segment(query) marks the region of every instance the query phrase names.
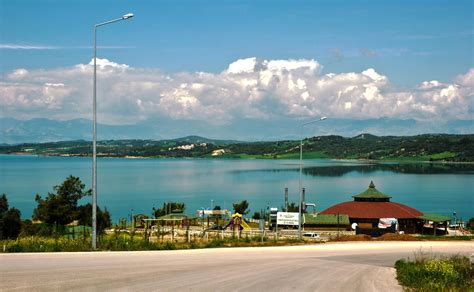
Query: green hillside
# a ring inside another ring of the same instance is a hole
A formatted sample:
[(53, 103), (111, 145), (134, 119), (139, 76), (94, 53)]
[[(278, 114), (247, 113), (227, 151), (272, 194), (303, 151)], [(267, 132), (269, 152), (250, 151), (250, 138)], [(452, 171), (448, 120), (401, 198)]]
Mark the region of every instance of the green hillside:
[[(353, 159), (395, 161), (439, 161), (462, 162), (474, 162), (474, 135), (463, 135), (429, 134), (414, 136), (388, 136), (380, 137), (368, 134), (362, 134), (351, 138), (347, 138), (335, 135), (314, 137), (303, 140), (303, 158), (308, 159), (330, 158), (341, 159)], [(263, 159), (269, 158), (276, 159), (299, 159), (299, 149), (300, 141), (242, 142), (213, 140), (194, 136), (178, 139), (157, 141), (153, 140), (110, 140), (98, 142), (97, 151), (99, 156), (118, 157), (186, 157), (209, 158), (241, 158), (250, 159), (254, 158)], [(33, 144), (7, 145), (0, 146), (0, 153), (7, 154), (26, 154), (49, 155), (78, 156), (91, 156), (91, 141), (73, 141)]]

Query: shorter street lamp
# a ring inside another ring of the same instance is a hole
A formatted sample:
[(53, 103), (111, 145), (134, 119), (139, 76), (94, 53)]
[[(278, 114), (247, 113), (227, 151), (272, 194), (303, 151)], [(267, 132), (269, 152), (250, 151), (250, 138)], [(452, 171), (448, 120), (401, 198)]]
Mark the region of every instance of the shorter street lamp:
[(302, 184), (302, 163), (303, 135), (303, 127), (309, 124), (315, 123), (316, 122), (323, 121), (327, 119), (327, 117), (322, 117), (319, 119), (315, 120), (301, 124), (300, 129), (300, 138), (301, 136), (300, 145), (300, 153), (299, 174), (299, 186), (300, 200), (299, 204), (298, 231), (298, 238), (300, 241), (302, 237), (301, 234), (301, 230), (302, 222), (301, 224), (302, 214), (303, 195)]

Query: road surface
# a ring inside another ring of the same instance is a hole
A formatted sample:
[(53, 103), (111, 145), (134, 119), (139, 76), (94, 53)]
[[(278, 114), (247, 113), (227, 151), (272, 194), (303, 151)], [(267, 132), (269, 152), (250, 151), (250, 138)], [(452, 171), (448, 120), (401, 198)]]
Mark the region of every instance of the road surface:
[(402, 291), (395, 278), (394, 262), (401, 258), (412, 257), (421, 248), (424, 252), (471, 255), (474, 251), (474, 242), (354, 242), (350, 243), (333, 243), (304, 246), (258, 248), (229, 248), (171, 251), (47, 253), (0, 254), (0, 291), (16, 290), (21, 291), (53, 291), (76, 290), (99, 291), (109, 290), (136, 291), (291, 291)]

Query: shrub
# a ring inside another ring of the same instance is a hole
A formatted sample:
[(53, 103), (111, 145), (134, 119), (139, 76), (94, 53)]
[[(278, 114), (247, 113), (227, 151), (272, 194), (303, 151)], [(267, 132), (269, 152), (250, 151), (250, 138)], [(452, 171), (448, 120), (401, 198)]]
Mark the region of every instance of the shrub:
[(407, 287), (422, 291), (467, 291), (474, 288), (474, 268), (467, 257), (459, 256), (455, 256), (448, 258), (438, 258), (428, 257), (424, 254), (415, 258), (415, 261), (398, 260), (395, 264), (397, 271), (397, 279), (402, 285)]

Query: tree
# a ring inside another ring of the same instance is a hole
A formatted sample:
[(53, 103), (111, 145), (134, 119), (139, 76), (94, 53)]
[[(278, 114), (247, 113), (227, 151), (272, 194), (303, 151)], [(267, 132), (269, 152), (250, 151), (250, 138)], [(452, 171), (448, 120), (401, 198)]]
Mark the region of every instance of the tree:
[(8, 207), (8, 201), (6, 195), (7, 194), (2, 194), (2, 196), (0, 196), (0, 214), (1, 214), (5, 213), (8, 209), (9, 205)]
[(5, 193), (0, 196), (0, 239), (10, 239), (17, 238), (20, 232), (21, 228), (21, 214), (19, 210), (15, 208), (9, 208), (7, 198)]
[[(288, 204), (288, 208), (287, 212), (299, 212), (299, 205), (297, 203), (293, 202), (292, 202)], [(282, 206), (282, 210), (285, 210), (284, 206), (283, 208)]]
[[(216, 214), (218, 215), (212, 215), (212, 219), (213, 218), (221, 219), (222, 217), (222, 215), (220, 214)], [(221, 206), (217, 205), (212, 209), (215, 211), (219, 211), (221, 210)]]
[(469, 229), (470, 229), (471, 232), (474, 231), (474, 218), (470, 218), (468, 222), (466, 227)]
[(163, 203), (163, 207), (157, 209), (153, 208), (153, 214), (156, 218), (172, 213), (183, 213), (185, 209), (185, 203), (175, 202), (166, 202), (168, 203)]
[(261, 212), (259, 212), (255, 211), (252, 217), (252, 219), (258, 220), (261, 219)]
[(79, 218), (79, 212), (78, 201), (83, 197), (91, 195), (91, 190), (84, 191), (85, 186), (79, 178), (71, 175), (60, 185), (53, 186), (55, 193), (48, 193), (47, 197), (43, 199), (38, 193), (35, 198), (38, 205), (33, 212), (33, 219), (40, 220), (49, 224), (56, 224), (65, 225)]
[(249, 204), (247, 200), (244, 200), (238, 203), (234, 203), (233, 206), (235, 212), (244, 215), (248, 213), (248, 211), (247, 210), (249, 206)]
[[(97, 228), (98, 232), (102, 232), (107, 228), (112, 227), (111, 216), (109, 212), (105, 206), (104, 211), (102, 211), (97, 205)], [(79, 213), (78, 218), (80, 226), (81, 225), (92, 226), (92, 206), (89, 202), (88, 204), (79, 207)]]

